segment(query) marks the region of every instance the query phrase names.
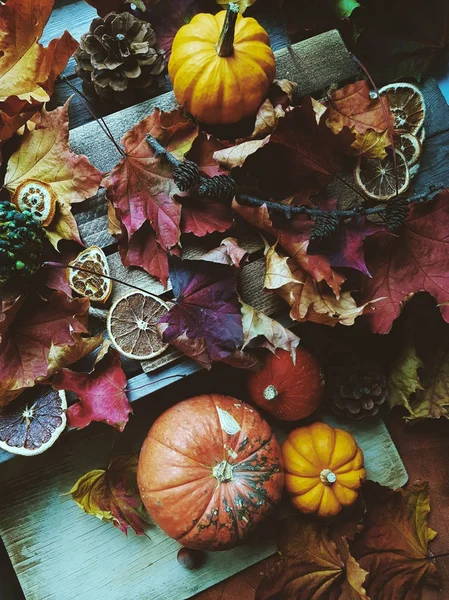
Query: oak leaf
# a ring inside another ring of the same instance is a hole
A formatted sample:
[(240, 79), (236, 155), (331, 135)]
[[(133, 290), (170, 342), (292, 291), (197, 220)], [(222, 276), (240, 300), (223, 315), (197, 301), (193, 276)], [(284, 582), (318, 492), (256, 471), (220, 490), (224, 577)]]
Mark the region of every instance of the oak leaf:
[[(179, 245), (180, 238), (181, 204), (174, 198), (179, 191), (173, 180), (173, 168), (164, 157), (157, 157), (146, 141), (147, 134), (152, 135), (170, 152), (177, 158), (182, 158), (190, 148), (198, 132), (198, 126), (184, 116), (180, 108), (167, 114), (156, 109), (153, 113), (141, 121), (123, 136), (121, 143), (126, 153), (104, 181), (108, 197), (115, 207), (119, 219), (126, 230), (126, 241), (131, 246), (133, 237), (147, 222), (154, 231), (156, 241), (164, 251), (169, 251)], [(160, 272), (149, 273), (160, 277)]]
[[(53, 7), (53, 0), (38, 0), (31, 2), (24, 2), (20, 0), (7, 0), (9, 2), (0, 4), (0, 115), (2, 126), (0, 133), (0, 141), (4, 141), (11, 133), (15, 126), (20, 127), (36, 108), (36, 102), (40, 103), (49, 101), (55, 79), (64, 69), (69, 58), (79, 45), (66, 30), (61, 38), (52, 40), (47, 48), (38, 43)], [(14, 116), (14, 126), (10, 120)], [(29, 103), (28, 108), (22, 101)], [(23, 118), (18, 117), (22, 114)]]
[(241, 306), (244, 341), (243, 348), (250, 348), (263, 347), (275, 353), (277, 349), (282, 349), (290, 352), (293, 361), (296, 356), (295, 350), (300, 342), (300, 338), (295, 334), (275, 320), (260, 311), (240, 300)]
[(368, 302), (381, 297), (370, 317), (371, 330), (375, 333), (388, 333), (394, 320), (401, 312), (403, 304), (419, 291), (428, 291), (437, 301), (444, 319), (449, 323), (449, 242), (445, 225), (449, 219), (449, 191), (445, 190), (437, 195), (432, 202), (415, 204), (411, 208), (409, 216), (403, 226), (395, 234), (379, 233), (368, 238), (365, 243), (365, 256), (367, 267), (373, 278), (364, 278), (362, 290), (362, 302)]
[(350, 554), (346, 540), (338, 536), (333, 536), (326, 526), (318, 522), (309, 520), (302, 516), (295, 516), (284, 519), (278, 523), (278, 545), (282, 558), (262, 580), (256, 592), (256, 600), (338, 600), (369, 600), (364, 585), (367, 573)]
[[(182, 335), (184, 342), (181, 348), (190, 355), (189, 346), (185, 343), (186, 339), (193, 341), (199, 341), (203, 344), (202, 355), (206, 354), (206, 359), (202, 359), (202, 364), (208, 364), (228, 358), (243, 346), (243, 335), (242, 320), (237, 292), (235, 269), (226, 265), (197, 260), (182, 260), (172, 255), (169, 260), (170, 268), (170, 278), (176, 303), (160, 321), (160, 329), (165, 342), (177, 345), (177, 341)], [(198, 354), (198, 348), (194, 351)]]
[(366, 587), (369, 596), (378, 600), (390, 600), (394, 598), (407, 598), (407, 600), (420, 600), (424, 585), (438, 586), (439, 578), (428, 547), (429, 542), (436, 536), (436, 532), (427, 526), (430, 509), (428, 482), (418, 482), (407, 489), (394, 491), (369, 481), (364, 486), (364, 497), (368, 508), (364, 521), (364, 527), (351, 546), (351, 552), (363, 568), (369, 572)]
[(126, 395), (127, 379), (121, 365), (120, 354), (106, 343), (98, 354), (93, 371), (86, 373), (75, 372), (65, 368), (58, 372), (53, 379), (53, 385), (56, 389), (73, 391), (78, 397), (79, 401), (69, 407), (67, 414), (69, 427), (84, 428), (93, 421), (105, 422), (123, 432), (132, 410)]
[(94, 195), (97, 191), (103, 175), (88, 161), (86, 156), (74, 154), (71, 150), (69, 144), (68, 100), (64, 106), (48, 112), (44, 109), (38, 119), (34, 130), (25, 132), (20, 147), (9, 160), (5, 177), (5, 187), (12, 195), (19, 185), (28, 179), (44, 182), (51, 186), (57, 197), (57, 209), (54, 219), (46, 229), (48, 238), (56, 249), (61, 239), (74, 240), (81, 243), (76, 222), (71, 212), (71, 205), (82, 201)]
[(363, 155), (373, 158), (384, 158), (386, 154), (386, 148), (392, 144), (388, 133), (393, 131), (393, 116), (385, 98), (371, 98), (369, 86), (365, 80), (355, 82), (333, 92), (327, 102), (328, 109), (325, 117), (326, 123), (333, 133), (338, 134), (344, 127), (348, 127), (355, 135), (355, 139), (351, 146), (352, 154)]
[(79, 334), (86, 333), (86, 322), (89, 303), (87, 299), (69, 299), (63, 292), (53, 292), (47, 300), (36, 293), (2, 305), (0, 313), (0, 405), (25, 388), (32, 387), (38, 379), (45, 379), (51, 371), (55, 353), (71, 352), (70, 347), (75, 346)]
[(113, 457), (106, 469), (98, 469), (88, 472), (79, 479), (68, 493), (80, 508), (87, 513), (112, 524), (126, 534), (130, 526), (139, 535), (144, 534), (144, 528), (150, 522), (142, 503), (137, 486), (137, 471), (138, 457), (134, 455)]

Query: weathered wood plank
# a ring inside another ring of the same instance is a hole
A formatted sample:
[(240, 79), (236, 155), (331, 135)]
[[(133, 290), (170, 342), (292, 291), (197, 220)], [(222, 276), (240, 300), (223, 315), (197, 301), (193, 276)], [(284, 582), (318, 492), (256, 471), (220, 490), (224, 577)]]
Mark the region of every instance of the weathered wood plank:
[[(6, 544), (15, 569), (28, 600), (55, 599), (74, 600), (81, 597), (110, 600), (139, 599), (166, 600), (169, 588), (171, 600), (182, 600), (224, 578), (274, 552), (276, 547), (266, 527), (258, 531), (252, 544), (247, 544), (226, 553), (208, 553), (205, 564), (199, 571), (190, 572), (177, 565), (176, 556), (179, 545), (155, 526), (148, 529), (150, 539), (129, 534), (128, 539), (112, 526), (85, 515), (65, 493), (81, 475), (89, 470), (107, 465), (114, 431), (97, 431), (96, 435), (67, 435), (59, 446), (34, 460), (20, 459), (12, 465), (3, 465), (0, 475), (3, 492), (0, 501), (0, 532)], [(407, 474), (383, 422), (379, 419), (349, 426), (364, 452), (369, 477), (391, 487), (401, 487), (407, 480)], [(129, 424), (125, 434), (126, 440), (121, 439), (120, 452), (131, 452), (138, 449), (154, 417), (140, 412)], [(323, 419), (336, 426), (334, 417), (325, 415)], [(26, 484), (27, 494), (22, 493)]]
[[(356, 76), (358, 71), (351, 59), (337, 31), (333, 30), (276, 52), (277, 72), (277, 77), (290, 79), (299, 82), (300, 95), (305, 95), (320, 91), (334, 81), (339, 73), (337, 82)], [(78, 153), (87, 155), (96, 167), (105, 172), (110, 171), (120, 158), (119, 153), (110, 141), (105, 138), (104, 144), (99, 143), (100, 136), (103, 135), (97, 123), (93, 122), (72, 130), (70, 134), (70, 142), (73, 149)], [(120, 140), (124, 133), (149, 114), (157, 107), (168, 112), (177, 106), (173, 93), (170, 92), (105, 117), (105, 120), (116, 140)]]

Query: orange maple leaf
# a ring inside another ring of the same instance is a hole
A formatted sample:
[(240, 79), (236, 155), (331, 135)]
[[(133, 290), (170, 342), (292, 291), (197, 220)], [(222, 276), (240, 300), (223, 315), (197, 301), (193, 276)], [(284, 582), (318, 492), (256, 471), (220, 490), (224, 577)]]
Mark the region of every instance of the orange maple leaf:
[(79, 45), (66, 30), (61, 37), (51, 41), (48, 47), (43, 47), (38, 41), (53, 8), (53, 0), (35, 0), (31, 1), (9, 0), (6, 4), (0, 3), (0, 141), (4, 141), (29, 118), (36, 107), (36, 103), (48, 102), (56, 78), (64, 69), (69, 58)]
[(44, 109), (37, 119), (34, 131), (27, 131), (19, 148), (11, 157), (8, 163), (4, 186), (12, 195), (19, 185), (27, 180), (35, 180), (49, 184), (57, 196), (57, 207), (54, 219), (46, 229), (48, 238), (56, 249), (60, 239), (73, 240), (81, 243), (76, 222), (71, 212), (71, 204), (82, 201), (94, 195), (97, 191), (103, 175), (88, 161), (87, 156), (73, 154), (69, 146), (68, 100), (65, 105), (49, 112)]

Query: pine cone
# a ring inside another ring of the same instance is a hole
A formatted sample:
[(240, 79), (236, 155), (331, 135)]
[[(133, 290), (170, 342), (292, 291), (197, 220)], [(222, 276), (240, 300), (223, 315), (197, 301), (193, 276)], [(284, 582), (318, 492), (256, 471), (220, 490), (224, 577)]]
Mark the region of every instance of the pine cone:
[(121, 104), (128, 104), (154, 95), (165, 82), (165, 52), (156, 46), (157, 38), (149, 23), (141, 20), (126, 12), (119, 14), (112, 12), (103, 19), (98, 17), (92, 21), (89, 32), (83, 35), (74, 56), (77, 63), (76, 72), (83, 80), (83, 88), (88, 95), (96, 94), (104, 101), (116, 101)]
[(183, 160), (175, 169), (173, 174), (175, 183), (180, 191), (184, 192), (189, 190), (193, 187), (199, 182), (200, 178), (200, 171), (198, 165), (192, 161), (188, 160)]
[(226, 202), (231, 202), (236, 192), (236, 181), (229, 175), (217, 175), (206, 180), (198, 187), (198, 195), (211, 199)]
[(349, 365), (335, 370), (331, 377), (330, 390), (329, 396), (333, 411), (338, 414), (357, 420), (376, 415), (380, 406), (387, 399), (387, 380), (380, 367), (373, 363), (362, 363)]
[(310, 241), (321, 241), (326, 238), (334, 234), (337, 230), (339, 226), (339, 220), (338, 216), (331, 212), (323, 212), (323, 213), (314, 217), (314, 224), (311, 230), (310, 235)]
[(400, 198), (389, 202), (386, 206), (384, 214), (388, 230), (393, 231), (402, 225), (406, 219), (409, 213), (409, 204), (407, 198)]

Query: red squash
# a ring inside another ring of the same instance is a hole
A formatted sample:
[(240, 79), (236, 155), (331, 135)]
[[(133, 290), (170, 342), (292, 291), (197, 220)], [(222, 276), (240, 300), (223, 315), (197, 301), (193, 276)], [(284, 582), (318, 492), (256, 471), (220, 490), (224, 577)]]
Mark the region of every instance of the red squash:
[(305, 418), (312, 414), (318, 407), (323, 398), (324, 392), (324, 379), (318, 362), (313, 355), (303, 348), (296, 348), (296, 361), (295, 365), (289, 352), (282, 350), (268, 356), (261, 371), (251, 374), (248, 380), (248, 392), (251, 402), (281, 420), (292, 421)]
[(269, 426), (253, 407), (227, 396), (213, 394), (195, 397), (177, 404), (161, 415), (153, 425), (142, 447), (138, 465), (138, 483), (142, 500), (153, 520), (163, 531), (186, 547), (207, 550), (225, 550), (235, 546), (261, 521), (265, 518), (281, 497), (284, 480), (281, 450)]

